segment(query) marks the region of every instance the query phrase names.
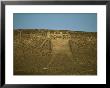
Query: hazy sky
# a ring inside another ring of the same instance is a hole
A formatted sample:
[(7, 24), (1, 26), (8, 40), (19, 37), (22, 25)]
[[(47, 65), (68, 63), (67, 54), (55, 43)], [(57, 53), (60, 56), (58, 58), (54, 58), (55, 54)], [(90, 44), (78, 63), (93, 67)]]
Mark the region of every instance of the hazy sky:
[(60, 29), (64, 30), (63, 29), (67, 30), (68, 29), (77, 31), (81, 31), (96, 32), (97, 30), (97, 14), (95, 13), (14, 13), (13, 18), (13, 25), (14, 29), (27, 29), (25, 28), (30, 29), (40, 28), (43, 29), (41, 28), (48, 29), (55, 29), (60, 30), (58, 29), (62, 30)]

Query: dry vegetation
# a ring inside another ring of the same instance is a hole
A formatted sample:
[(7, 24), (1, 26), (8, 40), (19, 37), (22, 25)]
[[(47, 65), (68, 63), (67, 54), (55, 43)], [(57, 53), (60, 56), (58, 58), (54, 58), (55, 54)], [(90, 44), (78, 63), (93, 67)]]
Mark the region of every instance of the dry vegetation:
[(74, 60), (77, 64), (76, 65), (78, 66), (76, 66), (78, 70), (79, 71), (81, 71), (78, 73), (85, 74), (97, 74), (97, 34), (95, 33), (88, 33), (82, 32), (78, 32), (76, 33), (71, 33), (72, 39), (71, 37), (71, 41), (70, 39), (69, 42), (71, 50), (71, 51), (73, 55)]
[[(97, 33), (83, 32), (74, 32), (70, 31), (69, 33), (71, 37), (72, 38), (66, 39), (61, 39), (59, 40), (55, 39), (47, 38), (47, 32), (50, 30), (25, 30), (27, 29), (23, 30), (14, 30), (14, 75), (96, 75), (97, 73)], [(58, 43), (61, 45), (59, 50), (56, 50), (57, 53), (54, 52), (53, 43), (57, 46)], [(66, 49), (67, 50), (69, 51), (66, 52)], [(56, 45), (55, 43), (56, 41)], [(61, 43), (59, 43), (60, 41)], [(62, 51), (63, 49), (64, 51)]]

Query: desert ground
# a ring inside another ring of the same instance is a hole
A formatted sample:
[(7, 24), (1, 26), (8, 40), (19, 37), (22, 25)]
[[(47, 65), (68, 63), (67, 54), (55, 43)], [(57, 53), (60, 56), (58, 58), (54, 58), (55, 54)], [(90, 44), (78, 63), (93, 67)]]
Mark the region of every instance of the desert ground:
[(15, 30), (14, 31), (14, 40), (13, 44), (14, 48), (13, 47), (14, 54), (13, 52), (14, 58), (14, 69), (13, 74), (16, 75), (97, 75), (97, 32), (86, 32), (80, 31), (62, 30), (57, 30), (39, 29), (17, 29)]

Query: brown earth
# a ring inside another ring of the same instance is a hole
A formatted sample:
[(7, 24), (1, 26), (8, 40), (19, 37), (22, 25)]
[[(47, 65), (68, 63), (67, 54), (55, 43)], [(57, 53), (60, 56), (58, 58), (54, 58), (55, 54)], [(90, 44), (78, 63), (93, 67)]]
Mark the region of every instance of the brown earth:
[[(59, 37), (55, 39), (47, 38), (47, 33), (48, 31), (28, 30), (20, 30), (19, 31), (15, 30), (17, 31), (14, 31), (14, 75), (96, 75), (97, 73), (97, 33), (81, 32), (74, 32), (70, 31), (68, 35), (72, 37), (71, 38), (67, 38), (63, 39), (64, 38)], [(21, 31), (21, 35), (20, 32), (20, 31)]]

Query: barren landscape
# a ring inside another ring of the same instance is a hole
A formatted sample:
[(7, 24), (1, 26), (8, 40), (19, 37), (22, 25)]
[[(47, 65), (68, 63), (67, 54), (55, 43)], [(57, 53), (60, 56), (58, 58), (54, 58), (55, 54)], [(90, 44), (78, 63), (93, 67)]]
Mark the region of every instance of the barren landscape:
[(80, 31), (62, 30), (57, 30), (39, 29), (17, 29), (15, 30), (14, 31), (14, 54), (14, 75), (97, 75), (97, 32), (86, 32)]

